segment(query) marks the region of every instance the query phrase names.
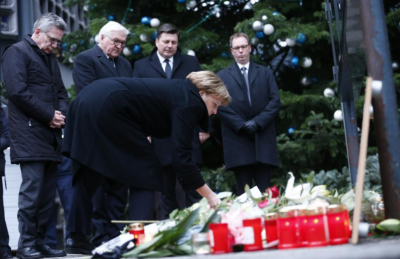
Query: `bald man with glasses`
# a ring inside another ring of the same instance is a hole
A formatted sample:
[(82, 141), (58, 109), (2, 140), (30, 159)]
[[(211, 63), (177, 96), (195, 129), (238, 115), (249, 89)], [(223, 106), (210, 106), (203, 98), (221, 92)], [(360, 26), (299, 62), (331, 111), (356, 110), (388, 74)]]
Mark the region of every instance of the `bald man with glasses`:
[[(113, 21), (111, 21), (102, 27), (99, 33), (100, 38), (99, 43), (89, 50), (83, 52), (78, 55), (74, 63), (73, 72), (73, 79), (76, 87), (76, 91), (78, 95), (82, 89), (94, 81), (105, 78), (116, 77), (132, 77), (133, 72), (130, 62), (120, 55), (125, 45), (129, 31), (122, 25)], [(91, 242), (94, 246), (98, 246), (107, 241), (119, 235), (123, 225), (119, 224), (112, 224), (111, 220), (124, 219), (124, 212), (127, 201), (127, 193), (128, 187), (120, 183), (111, 180), (102, 185), (98, 190), (93, 198), (93, 202), (92, 233), (82, 233), (88, 236), (92, 236)], [(72, 254), (77, 253), (90, 254), (93, 247), (87, 240), (85, 236), (75, 236), (72, 234), (66, 239), (66, 252)], [(80, 219), (76, 215), (76, 204), (71, 206), (71, 212), (67, 224), (67, 231), (72, 232), (76, 231), (78, 227)], [(84, 229), (90, 229), (90, 225), (89, 227)]]

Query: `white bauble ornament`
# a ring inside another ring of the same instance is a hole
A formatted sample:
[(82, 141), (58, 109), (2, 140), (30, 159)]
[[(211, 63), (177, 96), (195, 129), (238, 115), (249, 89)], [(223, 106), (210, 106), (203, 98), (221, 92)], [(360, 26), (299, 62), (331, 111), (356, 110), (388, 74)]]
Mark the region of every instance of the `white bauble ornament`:
[(259, 39), (257, 38), (252, 38), (251, 41), (251, 45), (257, 45), (259, 43)]
[(266, 35), (270, 35), (274, 32), (274, 28), (273, 25), (269, 24), (266, 24), (263, 29), (264, 34)]
[(370, 112), (370, 119), (373, 119), (374, 117), (374, 110), (372, 104), (370, 106), (370, 110), (369, 108)]
[(278, 38), (277, 43), (282, 47), (287, 47), (287, 42), (285, 41), (283, 41), (279, 39)]
[(382, 87), (382, 81), (377, 80), (373, 80), (371, 85), (372, 91), (372, 95), (375, 97), (377, 97), (381, 95)]
[(70, 47), (69, 51), (72, 53), (74, 53), (75, 52), (77, 48), (77, 44), (73, 43)]
[(289, 47), (291, 47), (295, 46), (296, 42), (292, 39), (288, 38), (287, 37), (286, 42)]
[(128, 47), (124, 47), (123, 52), (123, 53), (125, 56), (129, 56), (133, 53), (132, 52)]
[(308, 57), (305, 57), (303, 60), (303, 67), (307, 68), (311, 66), (312, 64), (312, 59)]
[(324, 96), (328, 98), (334, 97), (335, 93), (331, 88), (326, 88), (324, 91)]
[(160, 20), (158, 18), (155, 18), (151, 19), (150, 23), (151, 27), (158, 27), (160, 24)]
[(187, 7), (192, 8), (196, 7), (197, 3), (196, 1), (192, 0), (193, 1), (189, 1), (187, 5)]
[(100, 36), (98, 33), (95, 37), (95, 42), (98, 43), (100, 42)]
[(303, 86), (308, 86), (312, 84), (312, 82), (309, 78), (305, 76), (305, 77), (302, 78), (301, 83)]
[(397, 62), (393, 62), (392, 65), (393, 70), (397, 70), (399, 68), (399, 64)]
[(334, 119), (337, 121), (343, 121), (343, 117), (342, 112), (341, 110), (336, 110), (338, 111), (335, 111), (334, 115)]
[(257, 31), (261, 31), (263, 28), (263, 23), (260, 21), (255, 21), (252, 26), (253, 30)]
[(195, 52), (192, 50), (188, 50), (187, 54), (191, 56), (196, 56)]
[(267, 15), (263, 15), (262, 18), (263, 22), (264, 21), (268, 19)]
[(147, 42), (148, 40), (148, 38), (146, 34), (141, 34), (140, 36), (140, 40), (144, 42)]
[(69, 56), (69, 60), (68, 58), (69, 63), (73, 64), (75, 59), (75, 58), (71, 56), (70, 58)]

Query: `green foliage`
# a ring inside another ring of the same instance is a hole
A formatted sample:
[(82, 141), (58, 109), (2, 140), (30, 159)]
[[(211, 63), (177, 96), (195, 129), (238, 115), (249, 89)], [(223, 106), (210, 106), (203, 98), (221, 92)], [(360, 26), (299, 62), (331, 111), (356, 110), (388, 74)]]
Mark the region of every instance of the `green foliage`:
[(202, 174), (204, 179), (207, 183), (211, 189), (217, 192), (226, 191), (232, 191), (230, 192), (236, 193), (236, 187), (235, 182), (234, 173), (230, 171), (227, 171), (224, 166), (221, 167), (216, 169), (212, 169), (204, 167), (202, 169)]

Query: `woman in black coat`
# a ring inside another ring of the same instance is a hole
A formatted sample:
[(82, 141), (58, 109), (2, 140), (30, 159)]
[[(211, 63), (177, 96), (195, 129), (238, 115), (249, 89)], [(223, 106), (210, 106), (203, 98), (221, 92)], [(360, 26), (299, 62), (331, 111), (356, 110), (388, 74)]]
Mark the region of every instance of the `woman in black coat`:
[[(75, 160), (74, 179), (74, 194), (71, 207), (77, 206), (77, 210), (87, 210), (86, 215), (91, 215), (91, 197), (101, 182), (109, 178), (149, 191), (163, 191), (163, 173), (152, 146), (147, 139), (147, 135), (158, 138), (171, 137), (173, 148), (173, 163), (178, 179), (185, 190), (194, 190), (207, 199), (211, 207), (217, 206), (220, 202), (219, 198), (205, 183), (197, 166), (192, 160), (191, 154), (193, 133), (198, 127), (207, 128), (208, 116), (216, 113), (219, 105), (227, 105), (230, 101), (230, 96), (220, 78), (213, 73), (208, 71), (190, 73), (187, 78), (183, 80), (123, 78), (109, 78), (96, 81), (84, 88), (72, 103), (67, 118), (63, 148), (63, 154)], [(80, 215), (70, 215), (68, 222), (72, 240), (67, 240), (67, 246), (79, 247), (73, 243), (82, 243), (82, 241), (73, 242), (81, 235), (72, 232), (81, 232), (81, 222), (88, 219), (82, 219)]]

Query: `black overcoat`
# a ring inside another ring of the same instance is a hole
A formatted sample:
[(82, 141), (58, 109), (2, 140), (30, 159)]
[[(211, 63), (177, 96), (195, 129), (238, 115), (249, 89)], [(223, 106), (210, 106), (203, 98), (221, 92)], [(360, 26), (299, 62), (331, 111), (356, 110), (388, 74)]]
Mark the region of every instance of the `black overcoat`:
[[(149, 56), (134, 63), (134, 77), (143, 78), (167, 78), (167, 77), (162, 67), (157, 54), (157, 48), (155, 48)], [(185, 79), (189, 73), (202, 70), (196, 57), (183, 54), (179, 49), (174, 56), (174, 60), (171, 79)], [(159, 160), (163, 166), (170, 165), (172, 164), (171, 151), (172, 144), (170, 138), (161, 139), (153, 138), (152, 141), (156, 153)], [(194, 135), (192, 143), (193, 145), (193, 151), (192, 155), (193, 161), (197, 164), (201, 164), (203, 163), (201, 151), (201, 145), (199, 141), (198, 129), (192, 134)]]
[(82, 164), (103, 175), (126, 184), (143, 189), (163, 191), (163, 175), (160, 164), (155, 155), (153, 147), (147, 140), (147, 136), (153, 136), (159, 138), (172, 137), (172, 161), (179, 180), (185, 190), (196, 189), (204, 185), (204, 181), (198, 168), (191, 158), (193, 130), (200, 125), (206, 127), (208, 123), (207, 109), (197, 89), (188, 79), (184, 80), (121, 78), (109, 78), (96, 81), (85, 87), (71, 104), (65, 129), (65, 136), (63, 146), (63, 153)]
[(0, 109), (0, 113), (1, 111), (0, 118), (0, 135), (1, 139), (0, 146), (0, 178), (5, 175), (5, 157), (4, 150), (9, 147), (9, 141), (8, 124), (8, 120), (4, 111), (1, 107)]
[[(218, 74), (225, 84), (232, 98), (232, 102), (227, 107), (219, 107), (217, 115), (219, 116), (222, 122), (222, 134), (225, 165), (227, 169), (230, 169), (239, 166), (254, 164), (258, 162), (275, 166), (279, 164), (278, 157), (275, 124), (274, 126), (274, 120), (278, 114), (280, 103), (279, 93), (277, 85), (271, 71), (265, 67), (250, 61), (249, 74), (249, 81), (252, 105), (250, 106), (247, 96), (247, 89), (241, 72), (235, 61), (231, 66), (225, 69), (221, 70)], [(250, 136), (245, 133), (240, 132), (240, 129), (247, 120), (253, 120), (262, 127), (256, 132), (254, 141)]]
[(82, 52), (77, 56), (74, 62), (73, 73), (73, 78), (75, 85), (77, 94), (85, 87), (89, 84), (96, 80), (105, 78), (114, 77), (132, 77), (132, 67), (129, 61), (124, 58), (120, 56), (116, 57), (114, 60), (116, 67), (115, 69), (113, 62), (106, 57), (102, 49), (96, 44), (93, 48)]
[(7, 48), (3, 55), (2, 66), (5, 86), (9, 100), (8, 105), (10, 148), (11, 163), (19, 163), (25, 161), (62, 161), (61, 150), (61, 129), (52, 129), (49, 125), (54, 116), (55, 110), (59, 110), (65, 115), (68, 109), (69, 103), (68, 95), (63, 83), (57, 59), (54, 54), (47, 55), (41, 51), (29, 35), (26, 35), (23, 40)]

